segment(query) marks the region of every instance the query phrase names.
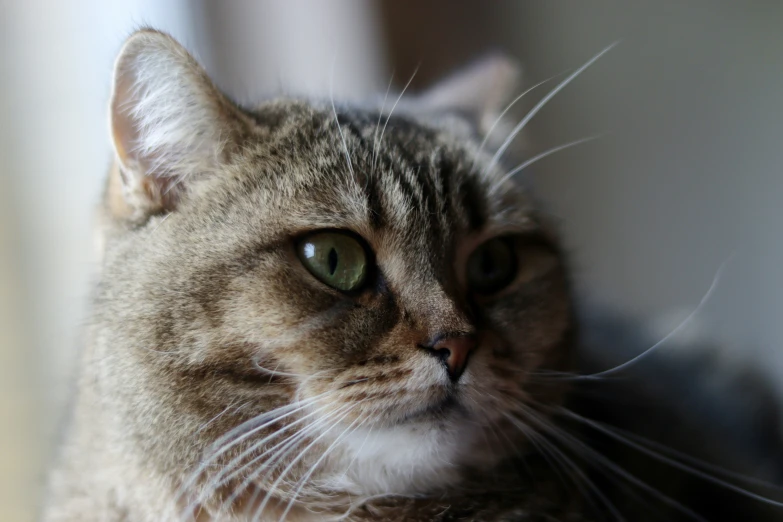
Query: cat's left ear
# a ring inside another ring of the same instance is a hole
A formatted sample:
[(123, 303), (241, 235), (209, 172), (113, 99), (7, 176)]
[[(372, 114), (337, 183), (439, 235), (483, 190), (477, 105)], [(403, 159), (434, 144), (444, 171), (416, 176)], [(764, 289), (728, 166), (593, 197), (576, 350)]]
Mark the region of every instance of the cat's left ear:
[(169, 35), (153, 30), (141, 30), (132, 35), (125, 43), (115, 63), (110, 113), (111, 133), (118, 163), (109, 184), (108, 205), (114, 217), (142, 219), (152, 214), (174, 210), (194, 182), (215, 171), (238, 146), (250, 127), (247, 117), (215, 87), (203, 69), (187, 51)]
[(448, 77), (418, 96), (415, 102), (431, 110), (455, 111), (469, 118), (476, 126), (480, 134), (486, 134), (494, 124), (512, 98), (521, 80), (521, 68), (517, 62), (505, 55), (491, 55), (473, 63), (466, 68)]

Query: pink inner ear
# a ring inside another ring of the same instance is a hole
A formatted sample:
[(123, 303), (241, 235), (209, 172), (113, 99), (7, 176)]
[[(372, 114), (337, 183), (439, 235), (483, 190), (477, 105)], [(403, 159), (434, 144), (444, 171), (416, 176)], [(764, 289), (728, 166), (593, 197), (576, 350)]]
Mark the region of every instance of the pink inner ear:
[(492, 55), (476, 62), (464, 69), (447, 78), (422, 95), (421, 102), (434, 108), (458, 109), (470, 111), (480, 122), (488, 113), (497, 114), (509, 100), (520, 79), (521, 74), (519, 66), (509, 57), (498, 55)]
[(154, 31), (142, 31), (129, 38), (116, 62), (111, 107), (111, 134), (122, 173), (123, 196), (137, 215), (173, 210), (190, 184), (203, 174), (213, 172), (222, 158), (223, 144), (228, 143), (246, 123), (239, 111), (217, 90), (197, 62), (176, 42), (168, 36)]
[(135, 160), (130, 157), (138, 142), (138, 131), (131, 118), (130, 112), (136, 104), (130, 91), (134, 80), (127, 78), (130, 73), (127, 69), (122, 68), (119, 63), (114, 80), (114, 91), (112, 95), (110, 110), (111, 127), (112, 137), (116, 153), (122, 165), (132, 168), (136, 165), (131, 165)]
[(147, 212), (172, 209), (175, 202), (172, 180), (152, 171), (154, 157), (145, 157), (142, 153), (141, 123), (134, 116), (134, 112), (138, 110), (139, 94), (145, 86), (138, 84), (137, 73), (138, 56), (131, 54), (121, 56), (118, 60), (115, 71), (114, 84), (110, 109), (111, 131), (114, 146), (120, 165), (119, 173), (126, 197), (130, 199), (129, 203), (136, 207), (143, 206)]
[(140, 124), (133, 116), (133, 111), (138, 103), (133, 92), (135, 78), (129, 78), (133, 72), (126, 70), (118, 70), (115, 79), (115, 88), (110, 108), (113, 144), (120, 163), (119, 173), (126, 193), (135, 200), (135, 206), (143, 205), (148, 212), (154, 212), (174, 209), (178, 200), (177, 180), (160, 172), (154, 172), (155, 154), (143, 155), (140, 150), (141, 142)]

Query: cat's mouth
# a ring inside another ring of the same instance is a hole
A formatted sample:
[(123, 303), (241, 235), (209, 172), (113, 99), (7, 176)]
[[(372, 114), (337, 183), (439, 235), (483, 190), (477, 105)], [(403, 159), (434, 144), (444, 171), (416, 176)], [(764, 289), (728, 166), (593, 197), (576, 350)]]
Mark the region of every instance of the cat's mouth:
[(457, 399), (453, 392), (448, 394), (441, 400), (406, 414), (396, 423), (398, 424), (407, 424), (425, 421), (435, 422), (444, 420), (456, 414), (467, 414)]

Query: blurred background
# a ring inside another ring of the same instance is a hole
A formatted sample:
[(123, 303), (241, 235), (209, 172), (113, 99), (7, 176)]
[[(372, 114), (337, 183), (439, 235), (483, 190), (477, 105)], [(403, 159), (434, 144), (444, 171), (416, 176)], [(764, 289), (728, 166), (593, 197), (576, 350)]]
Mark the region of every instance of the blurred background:
[(44, 481), (43, 468), (51, 456), (68, 399), (93, 268), (92, 214), (111, 155), (106, 113), (113, 59), (123, 40), (135, 26), (150, 25), (172, 33), (198, 57), (223, 89), (243, 103), (281, 92), (326, 96), (333, 62), (335, 98), (356, 98), (384, 91), (390, 79), (398, 90), (420, 64), (410, 89), (417, 90), (489, 51), (506, 52), (525, 66), (523, 88), (582, 63), (616, 39), (623, 42), (559, 94), (531, 122), (526, 156), (573, 140), (603, 133), (604, 138), (550, 156), (525, 173), (564, 230), (580, 291), (605, 306), (634, 318), (662, 337), (699, 303), (720, 266), (730, 257), (714, 291), (685, 334), (709, 339), (730, 362), (755, 365), (783, 393), (783, 275), (783, 210), (778, 202), (783, 194), (783, 3), (770, 1), (568, 1), (344, 0), (196, 1), (2, 0), (0, 27), (0, 441), (0, 520), (12, 522), (35, 519)]

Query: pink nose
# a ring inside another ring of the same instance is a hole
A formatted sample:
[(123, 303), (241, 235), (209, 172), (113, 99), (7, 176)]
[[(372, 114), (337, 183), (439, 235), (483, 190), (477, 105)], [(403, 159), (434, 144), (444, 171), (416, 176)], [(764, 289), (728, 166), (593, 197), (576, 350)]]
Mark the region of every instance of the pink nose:
[(475, 349), (477, 342), (474, 334), (468, 334), (466, 335), (453, 335), (440, 337), (432, 346), (432, 350), (443, 359), (446, 364), (450, 378), (454, 381), (458, 380), (466, 367), (470, 353)]

